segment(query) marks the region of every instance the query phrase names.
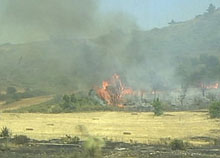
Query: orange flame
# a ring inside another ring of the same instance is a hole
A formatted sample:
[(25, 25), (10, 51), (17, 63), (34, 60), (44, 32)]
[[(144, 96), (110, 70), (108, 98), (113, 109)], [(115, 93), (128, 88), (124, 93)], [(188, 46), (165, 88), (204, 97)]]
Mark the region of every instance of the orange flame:
[(219, 87), (219, 83), (214, 83), (216, 84), (204, 85), (206, 84), (201, 84), (201, 87), (207, 89), (218, 89)]
[(219, 83), (214, 83), (216, 84), (209, 85), (205, 88), (209, 89), (218, 89), (219, 87)]
[(124, 96), (133, 93), (133, 90), (130, 88), (125, 88), (125, 86), (123, 85), (119, 75), (115, 74), (114, 74), (111, 79), (107, 81), (103, 81), (102, 86), (102, 88), (99, 88), (96, 90), (98, 95), (110, 105), (115, 105), (119, 107), (123, 107), (122, 102)]

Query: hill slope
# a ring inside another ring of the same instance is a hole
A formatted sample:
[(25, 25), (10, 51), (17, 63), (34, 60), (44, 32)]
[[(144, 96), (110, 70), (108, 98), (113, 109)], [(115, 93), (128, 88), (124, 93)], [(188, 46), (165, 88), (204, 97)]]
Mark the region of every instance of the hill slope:
[(108, 34), (92, 39), (56, 40), (27, 43), (28, 44), (5, 44), (0, 46), (0, 88), (3, 89), (8, 86), (13, 86), (38, 89), (53, 92), (59, 92), (71, 90), (88, 89), (100, 85), (102, 80), (106, 79), (114, 73), (119, 73), (126, 84), (133, 87), (138, 88), (148, 87), (152, 79), (152, 72), (156, 72), (168, 84), (174, 81), (173, 71), (176, 63), (182, 57), (187, 55), (194, 56), (205, 53), (219, 56), (220, 46), (220, 30), (218, 29), (220, 25), (220, 11), (218, 8), (214, 13), (210, 14), (206, 13), (186, 22), (176, 23), (161, 29), (155, 29), (148, 31), (135, 31), (127, 35), (121, 31), (113, 31)]

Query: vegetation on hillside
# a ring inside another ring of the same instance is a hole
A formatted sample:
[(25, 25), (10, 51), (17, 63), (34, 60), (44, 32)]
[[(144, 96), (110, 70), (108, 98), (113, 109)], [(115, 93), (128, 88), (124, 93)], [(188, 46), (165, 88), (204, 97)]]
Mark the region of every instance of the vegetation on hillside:
[(6, 92), (7, 93), (0, 93), (0, 101), (5, 101), (6, 104), (12, 103), (13, 102), (18, 101), (22, 99), (35, 97), (45, 95), (48, 93), (38, 90), (33, 90), (27, 89), (23, 92), (18, 92), (16, 88), (14, 87), (7, 87)]
[(53, 93), (62, 93), (67, 91), (78, 90), (82, 89), (87, 90), (94, 86), (98, 85), (105, 79), (116, 72), (120, 73), (121, 77), (126, 79), (129, 84), (134, 88), (151, 87), (152, 80), (150, 77), (152, 72), (156, 72), (166, 85), (170, 85), (175, 83), (176, 79), (172, 76), (177, 60), (181, 60), (185, 56), (197, 57), (202, 54), (216, 55), (219, 59), (220, 39), (219, 22), (220, 10), (211, 5), (205, 13), (188, 21), (180, 23), (176, 23), (164, 28), (147, 31), (134, 31), (129, 34), (119, 30), (114, 30), (107, 34), (92, 39), (58, 40), (45, 41), (22, 44), (5, 44), (0, 46), (0, 87), (5, 88), (13, 85), (17, 87), (39, 89)]
[(176, 71), (175, 75), (177, 79), (178, 78), (182, 88), (185, 93), (184, 94), (186, 93), (189, 87), (193, 87), (200, 88), (202, 93), (202, 96), (205, 96), (209, 85), (214, 84), (220, 80), (220, 62), (218, 57), (211, 55), (203, 54), (198, 57), (192, 57), (184, 58), (180, 60), (177, 67), (176, 66)]

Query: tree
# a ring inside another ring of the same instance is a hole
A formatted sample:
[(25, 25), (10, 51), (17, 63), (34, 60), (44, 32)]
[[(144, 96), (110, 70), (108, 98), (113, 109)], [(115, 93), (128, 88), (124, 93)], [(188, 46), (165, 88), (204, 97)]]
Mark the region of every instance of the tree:
[(200, 88), (202, 92), (202, 96), (205, 96), (206, 91), (209, 84), (218, 80), (219, 78), (220, 63), (218, 58), (214, 56), (211, 56), (204, 54), (198, 58), (194, 57), (195, 58), (184, 58), (177, 67), (176, 70), (176, 76), (178, 77), (181, 84), (182, 89), (183, 87), (183, 92), (187, 92), (186, 89), (184, 91), (184, 88), (187, 88), (190, 86), (194, 87), (198, 87)]
[(171, 24), (176, 24), (176, 22), (172, 19), (168, 24), (173, 25)]
[(154, 94), (154, 98), (155, 100), (157, 96), (157, 92), (160, 90), (163, 90), (164, 88), (164, 84), (161, 77), (158, 75), (159, 74), (154, 71), (151, 71), (149, 74), (149, 82), (151, 86), (153, 94)]
[(215, 12), (216, 8), (212, 3), (211, 3), (208, 8), (207, 11), (210, 15), (211, 14)]
[(152, 106), (153, 104), (154, 110), (154, 114), (157, 116), (159, 116), (163, 114), (163, 110), (162, 105), (159, 99), (160, 98), (158, 98), (154, 100)]
[(190, 76), (190, 72), (188, 66), (190, 65), (186, 64), (180, 64), (176, 69), (176, 73), (175, 71), (176, 76), (178, 79), (181, 85), (181, 93), (179, 97), (180, 103), (182, 106), (184, 103), (184, 101), (187, 95), (187, 93), (189, 86), (191, 83)]
[(66, 109), (70, 107), (71, 107), (71, 97), (68, 95), (64, 95), (63, 98), (64, 102), (65, 103), (61, 104), (64, 109)]

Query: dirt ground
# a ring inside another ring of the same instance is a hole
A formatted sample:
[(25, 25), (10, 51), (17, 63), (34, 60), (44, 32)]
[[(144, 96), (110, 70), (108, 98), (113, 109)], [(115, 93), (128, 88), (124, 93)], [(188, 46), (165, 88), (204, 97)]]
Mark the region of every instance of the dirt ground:
[[(211, 146), (197, 147), (189, 148), (185, 150), (171, 150), (169, 146), (161, 145), (156, 145), (136, 144), (132, 144), (120, 142), (106, 142), (105, 146), (102, 150), (102, 154), (101, 158), (187, 158), (191, 157), (196, 158), (220, 158), (220, 146)], [(85, 158), (80, 156), (73, 156), (77, 154), (79, 155), (85, 152), (83, 148), (82, 142), (78, 144), (61, 144), (48, 141), (36, 141), (25, 145), (17, 146), (9, 146), (8, 148), (4, 148), (0, 145), (0, 154), (1, 158)], [(89, 157), (84, 157), (87, 158)]]
[(26, 107), (33, 105), (39, 104), (50, 100), (52, 99), (52, 96), (40, 96), (38, 97), (28, 98), (17, 101), (10, 104), (5, 105), (5, 102), (0, 102), (0, 111), (9, 110), (13, 110), (21, 108)]

